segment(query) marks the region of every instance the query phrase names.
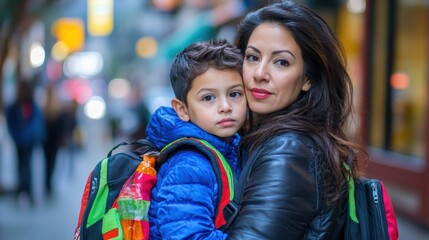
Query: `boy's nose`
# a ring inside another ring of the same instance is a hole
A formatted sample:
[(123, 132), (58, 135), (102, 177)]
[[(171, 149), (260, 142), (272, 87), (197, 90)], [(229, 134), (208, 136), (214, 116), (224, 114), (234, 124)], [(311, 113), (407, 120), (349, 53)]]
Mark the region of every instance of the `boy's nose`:
[(231, 105), (228, 100), (224, 99), (223, 101), (222, 99), (219, 107), (219, 112), (230, 112), (232, 109)]

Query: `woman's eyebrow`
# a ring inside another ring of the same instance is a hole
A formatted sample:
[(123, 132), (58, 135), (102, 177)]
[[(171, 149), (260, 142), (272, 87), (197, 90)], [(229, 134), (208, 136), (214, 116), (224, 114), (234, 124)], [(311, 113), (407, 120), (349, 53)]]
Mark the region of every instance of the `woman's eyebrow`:
[(260, 50), (255, 47), (254, 47), (250, 45), (246, 48), (251, 48), (253, 50), (258, 53), (261, 53)]
[(280, 50), (276, 51), (273, 51), (272, 53), (273, 55), (277, 54), (284, 53), (284, 52), (289, 54), (294, 58), (296, 58), (294, 54), (289, 50)]
[[(284, 53), (284, 52), (289, 54), (294, 58), (296, 58), (294, 54), (289, 50), (276, 50), (278, 51), (273, 51), (272, 54), (275, 55), (277, 54)], [(261, 51), (255, 47), (254, 47), (250, 45), (251, 46), (246, 47), (249, 48), (258, 53), (259, 55), (261, 52)]]

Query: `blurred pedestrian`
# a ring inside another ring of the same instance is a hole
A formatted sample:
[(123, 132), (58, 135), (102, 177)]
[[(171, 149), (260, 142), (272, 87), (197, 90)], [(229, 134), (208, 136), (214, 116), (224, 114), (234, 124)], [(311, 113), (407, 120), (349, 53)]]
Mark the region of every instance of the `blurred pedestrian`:
[(56, 87), (54, 84), (49, 84), (46, 89), (46, 99), (43, 110), (44, 114), (45, 122), (46, 137), (43, 143), (43, 147), (45, 158), (45, 176), (44, 180), (46, 193), (48, 196), (52, 196), (52, 179), (54, 172), (57, 155), (57, 153), (60, 147), (65, 144), (65, 116), (63, 108), (59, 100)]
[(130, 134), (130, 139), (134, 140), (146, 138), (146, 128), (149, 121), (151, 117), (151, 114), (146, 103), (142, 98), (141, 100), (137, 102), (135, 106), (132, 107), (132, 111), (137, 115), (138, 121), (136, 128)]
[(65, 124), (64, 122), (65, 128), (65, 146), (69, 161), (69, 176), (72, 177), (74, 169), (74, 162), (75, 156), (77, 151), (81, 149), (83, 145), (83, 139), (81, 127), (78, 120), (78, 112), (80, 105), (76, 100), (72, 100), (66, 104), (65, 111)]
[(35, 146), (43, 141), (44, 133), (44, 121), (41, 109), (34, 99), (34, 83), (29, 81), (28, 79), (19, 79), (17, 90), (16, 100), (11, 105), (6, 108), (6, 118), (9, 132), (15, 144), (18, 163), (18, 185), (16, 193), (16, 197), (20, 199), (23, 194), (28, 200), (31, 206), (34, 204), (34, 198), (31, 185), (32, 172), (31, 163), (33, 150)]

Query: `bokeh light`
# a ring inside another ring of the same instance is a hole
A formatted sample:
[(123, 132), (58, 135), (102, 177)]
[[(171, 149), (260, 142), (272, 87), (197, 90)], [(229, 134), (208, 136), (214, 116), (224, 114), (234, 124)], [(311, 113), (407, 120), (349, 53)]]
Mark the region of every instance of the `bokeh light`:
[(74, 52), (82, 50), (85, 41), (85, 37), (84, 24), (82, 20), (78, 18), (59, 18), (52, 26), (51, 32), (53, 36), (57, 38), (58, 41), (62, 41), (66, 45), (69, 52)]
[(136, 52), (138, 55), (139, 56), (143, 58), (148, 58), (153, 57), (156, 53), (158, 49), (158, 44), (156, 39), (152, 37), (144, 37), (140, 39), (139, 39), (136, 44)]
[(80, 104), (83, 104), (88, 101), (91, 97), (93, 93), (92, 89), (87, 79), (76, 78), (74, 79), (69, 79), (65, 81), (63, 85), (63, 89), (64, 95), (67, 99), (76, 101)]
[(86, 116), (91, 119), (97, 120), (102, 118), (105, 116), (106, 110), (106, 106), (105, 102), (103, 98), (99, 96), (94, 96), (85, 104), (84, 109), (85, 116)]
[(352, 13), (354, 13), (359, 14), (364, 12), (366, 8), (366, 4), (365, 0), (348, 0), (347, 3), (347, 9)]
[(35, 68), (39, 67), (44, 63), (45, 59), (45, 51), (43, 47), (39, 42), (36, 42), (32, 44), (30, 48), (30, 60), (31, 66)]
[(53, 46), (51, 52), (51, 57), (55, 60), (61, 62), (65, 60), (69, 53), (69, 51), (67, 45), (62, 41), (57, 41)]
[(395, 73), (391, 75), (390, 81), (392, 88), (398, 90), (402, 89), (406, 89), (409, 87), (409, 83), (410, 81), (408, 75), (403, 73)]
[(64, 70), (64, 74), (69, 78), (78, 77), (93, 77), (97, 75), (102, 71), (103, 67), (103, 58), (101, 54), (97, 52), (80, 52), (69, 56), (65, 61), (63, 66)]
[(108, 87), (108, 91), (109, 95), (115, 98), (119, 99), (127, 97), (130, 93), (131, 89), (130, 83), (128, 80), (121, 78), (115, 78), (110, 81)]

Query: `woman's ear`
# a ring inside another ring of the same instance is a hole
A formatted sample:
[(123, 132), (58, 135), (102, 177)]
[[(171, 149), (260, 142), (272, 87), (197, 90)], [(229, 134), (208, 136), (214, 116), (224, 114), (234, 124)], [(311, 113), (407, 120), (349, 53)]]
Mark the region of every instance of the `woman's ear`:
[(188, 122), (190, 119), (187, 109), (186, 105), (183, 102), (176, 98), (173, 98), (171, 101), (171, 105), (172, 107), (175, 111), (179, 117), (182, 121)]
[(304, 81), (304, 83), (302, 87), (302, 91), (306, 91), (305, 92), (309, 90), (311, 86), (311, 81), (306, 77)]

